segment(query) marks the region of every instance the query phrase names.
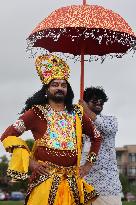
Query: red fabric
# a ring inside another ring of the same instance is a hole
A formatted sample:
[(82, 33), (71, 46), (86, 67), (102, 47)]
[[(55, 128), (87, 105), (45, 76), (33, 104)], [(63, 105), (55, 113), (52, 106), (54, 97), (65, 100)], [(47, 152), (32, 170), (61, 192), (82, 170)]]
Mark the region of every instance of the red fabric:
[[(67, 166), (72, 166), (76, 165), (77, 161), (77, 156), (76, 151), (72, 152), (68, 150), (63, 151), (61, 150), (56, 150), (58, 149), (53, 150), (53, 152), (50, 151), (52, 150), (48, 148), (44, 149), (46, 148), (42, 146), (38, 146), (35, 151), (34, 156), (35, 159), (38, 160), (45, 161), (49, 161), (60, 166), (69, 167)], [(65, 152), (65, 156), (64, 154)]]
[[(46, 130), (47, 126), (47, 124), (45, 120), (41, 120), (35, 113), (31, 108), (30, 110), (26, 111), (23, 115), (19, 117), (20, 120), (21, 118), (24, 122), (26, 129), (26, 131), (31, 130), (31, 131), (33, 134), (33, 136), (35, 140), (41, 138), (44, 134)], [(6, 137), (11, 136), (17, 136), (17, 137), (21, 135), (23, 133), (19, 133), (13, 126), (14, 125), (12, 125), (8, 127), (2, 135), (1, 138), (2, 142)]]
[(12, 125), (8, 127), (1, 136), (0, 140), (3, 141), (6, 137), (11, 136), (17, 136), (17, 137), (21, 134), (18, 132), (17, 131), (13, 126), (14, 125)]
[(39, 24), (33, 31), (28, 38), (28, 46), (31, 41), (33, 43), (33, 47), (40, 47), (44, 48), (50, 52), (58, 52), (69, 53), (75, 55), (81, 55), (81, 50), (84, 49), (84, 55), (98, 55), (100, 56), (111, 53), (126, 53), (127, 50), (133, 47), (136, 41), (136, 37), (130, 26), (128, 24), (120, 15), (112, 11), (96, 5), (74, 5), (72, 6), (63, 7), (53, 12)]
[[(87, 55), (98, 55), (100, 56), (111, 53), (124, 53), (129, 49), (131, 48), (131, 43), (133, 42), (131, 41), (136, 42), (136, 37), (131, 35), (126, 36), (125, 37), (123, 32), (118, 32), (117, 30), (113, 36), (114, 31), (112, 30), (106, 30), (101, 28), (99, 29), (95, 29), (95, 37), (93, 38), (90, 36), (89, 38), (85, 38), (84, 30), (87, 33), (91, 33), (93, 29), (89, 28), (72, 28), (68, 27), (68, 28), (61, 29), (57, 28), (53, 29), (48, 29), (44, 30), (42, 39), (36, 37), (36, 41), (34, 43), (33, 47), (41, 47), (46, 49), (50, 52), (58, 52), (69, 53), (75, 55), (81, 55), (81, 49), (84, 48), (84, 54)], [(48, 36), (47, 38), (46, 34), (50, 33), (50, 31), (60, 36), (56, 42), (53, 38), (54, 37)], [(29, 38), (30, 42), (31, 40), (33, 41), (34, 36), (40, 35), (36, 32), (35, 34), (30, 36)], [(99, 43), (99, 36), (101, 37), (102, 35), (102, 41), (103, 42)], [(121, 40), (123, 34), (123, 38), (124, 44), (120, 42), (120, 38)], [(59, 30), (65, 30), (65, 32), (61, 34)], [(74, 41), (72, 41), (72, 37), (70, 36), (75, 36)], [(81, 33), (81, 37), (79, 37), (80, 35)], [(114, 39), (118, 39), (118, 41), (116, 40)], [(110, 39), (112, 40), (107, 40)]]
[(127, 33), (131, 35), (134, 35), (134, 33), (126, 21), (118, 14), (112, 11), (113, 10), (105, 9), (104, 7), (95, 5), (74, 5), (70, 6), (64, 7), (58, 9), (54, 11), (46, 18), (40, 23), (38, 25), (33, 31), (32, 34), (38, 31), (41, 31), (50, 28), (64, 28), (68, 27), (75, 28), (99, 28), (117, 31)]
[[(53, 163), (57, 164), (61, 166), (72, 166), (76, 164), (77, 160), (77, 156), (76, 152), (71, 153), (71, 151), (65, 151), (65, 156), (61, 156), (64, 151), (60, 150), (56, 150), (52, 152), (50, 151), (51, 149), (43, 147), (37, 147), (34, 154), (35, 158), (43, 161), (49, 161)], [(24, 121), (26, 128), (26, 130), (31, 130), (33, 134), (34, 139), (36, 140), (42, 138), (47, 128), (47, 123), (45, 119), (43, 117), (42, 113), (39, 109), (35, 107), (34, 109), (31, 109), (25, 112), (19, 119), (21, 119)], [(101, 142), (101, 138), (94, 138), (94, 129), (92, 123), (91, 123), (89, 118), (85, 115), (83, 115), (83, 133), (88, 135), (89, 136), (90, 136), (92, 144), (92, 148), (91, 151), (95, 152), (97, 155)], [(7, 128), (3, 134), (2, 133), (1, 140), (3, 140), (9, 136), (19, 136), (22, 134), (18, 132), (15, 129), (12, 124), (11, 126)], [(71, 154), (71, 158), (70, 156)]]
[(88, 136), (90, 136), (91, 142), (91, 149), (90, 151), (95, 153), (98, 154), (100, 147), (102, 139), (101, 137), (96, 136), (95, 131), (94, 133), (95, 124), (94, 126), (90, 120), (90, 117), (89, 119), (85, 113), (83, 116), (83, 133), (87, 135)]

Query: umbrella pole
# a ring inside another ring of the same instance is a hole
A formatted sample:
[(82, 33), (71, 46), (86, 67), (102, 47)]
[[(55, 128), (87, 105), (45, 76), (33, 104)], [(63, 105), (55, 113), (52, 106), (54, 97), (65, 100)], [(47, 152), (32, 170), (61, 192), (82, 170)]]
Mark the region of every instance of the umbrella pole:
[(83, 0), (83, 5), (86, 5), (86, 0)]
[[(83, 100), (84, 86), (84, 50), (82, 47), (81, 52), (81, 72), (80, 76), (81, 74), (80, 79), (80, 99)], [(86, 0), (83, 0), (83, 5), (86, 5)]]
[(83, 99), (84, 87), (84, 49), (82, 49), (81, 52), (81, 72), (80, 76), (81, 74), (80, 79), (80, 99), (82, 100)]

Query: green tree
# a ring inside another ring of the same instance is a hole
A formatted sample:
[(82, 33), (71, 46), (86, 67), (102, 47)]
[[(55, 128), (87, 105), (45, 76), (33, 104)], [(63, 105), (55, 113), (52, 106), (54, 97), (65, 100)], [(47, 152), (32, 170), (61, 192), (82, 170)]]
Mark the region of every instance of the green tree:
[(6, 176), (6, 171), (8, 167), (8, 159), (6, 155), (4, 155), (0, 157), (0, 176), (1, 178)]
[(34, 144), (34, 140), (32, 139), (27, 139), (26, 142), (30, 150), (32, 150)]
[(16, 191), (21, 191), (25, 193), (27, 189), (28, 183), (28, 179), (24, 180), (16, 180), (18, 181), (11, 180), (8, 184), (8, 190), (9, 192)]
[(131, 184), (130, 187), (130, 192), (135, 195), (136, 195), (136, 182), (135, 184)]
[(120, 179), (122, 186), (122, 190), (125, 196), (126, 196), (126, 193), (129, 192), (130, 192), (130, 186), (129, 181), (127, 177), (128, 176), (126, 176), (122, 174), (120, 174)]
[(8, 164), (8, 159), (6, 155), (4, 155), (0, 157), (0, 162)]
[(6, 173), (8, 166), (8, 159), (6, 155), (4, 155), (0, 157), (0, 185), (2, 189), (3, 189), (7, 188), (8, 184), (8, 178)]

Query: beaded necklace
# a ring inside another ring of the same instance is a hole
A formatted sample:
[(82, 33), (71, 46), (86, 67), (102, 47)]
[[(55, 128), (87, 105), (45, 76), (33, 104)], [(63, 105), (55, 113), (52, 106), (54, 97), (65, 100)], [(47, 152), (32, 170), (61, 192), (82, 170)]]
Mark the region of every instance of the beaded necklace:
[(69, 113), (65, 108), (63, 111), (57, 111), (53, 109), (52, 108), (50, 105), (43, 106), (39, 105), (35, 106), (38, 107), (41, 111), (43, 115), (47, 122), (47, 129), (43, 137), (39, 140), (38, 140), (41, 145), (46, 147), (51, 148), (62, 150), (75, 150), (76, 148), (76, 113), (77, 112), (73, 111)]

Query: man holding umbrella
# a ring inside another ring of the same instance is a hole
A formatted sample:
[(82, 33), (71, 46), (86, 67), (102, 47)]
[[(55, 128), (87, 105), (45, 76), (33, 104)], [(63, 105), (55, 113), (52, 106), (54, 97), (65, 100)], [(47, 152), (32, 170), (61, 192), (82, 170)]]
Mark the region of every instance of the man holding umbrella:
[[(118, 129), (118, 125), (116, 117), (103, 115), (101, 113), (104, 104), (108, 99), (103, 88), (99, 87), (90, 87), (85, 89), (84, 94), (84, 101), (80, 103), (84, 106), (84, 110), (90, 118), (94, 123), (101, 134), (103, 139), (102, 142), (97, 161), (91, 169), (89, 174), (86, 178), (87, 183), (91, 183), (100, 194), (100, 196), (91, 204), (94, 205), (121, 205), (121, 184), (119, 179), (119, 175), (117, 167), (116, 155), (115, 144), (115, 137)], [(83, 160), (87, 158), (86, 157), (87, 145), (89, 148), (89, 142), (85, 141), (84, 149)]]
[[(12, 153), (12, 157), (8, 169), (8, 174), (15, 179), (25, 179), (27, 175), (29, 163), (32, 171), (32, 175), (30, 178), (30, 184), (29, 186), (25, 204), (30, 205), (75, 205), (88, 204), (92, 201), (97, 198), (98, 195), (92, 186), (87, 184), (83, 178), (84, 176), (88, 174), (91, 167), (95, 161), (101, 144), (101, 138), (100, 134), (96, 129), (92, 122), (82, 111), (82, 107), (78, 105), (73, 105), (72, 103), (74, 95), (71, 87), (68, 82), (69, 72), (69, 67), (64, 61), (56, 56), (48, 55), (38, 56), (36, 63), (36, 68), (43, 84), (43, 88), (26, 101), (26, 106), (18, 120), (5, 131), (2, 136), (1, 139), (6, 150)], [(89, 136), (92, 143), (87, 159), (84, 165), (80, 167), (80, 163), (82, 142), (82, 132)], [(32, 153), (31, 154), (26, 144), (19, 136), (28, 130), (31, 130), (35, 141)]]

